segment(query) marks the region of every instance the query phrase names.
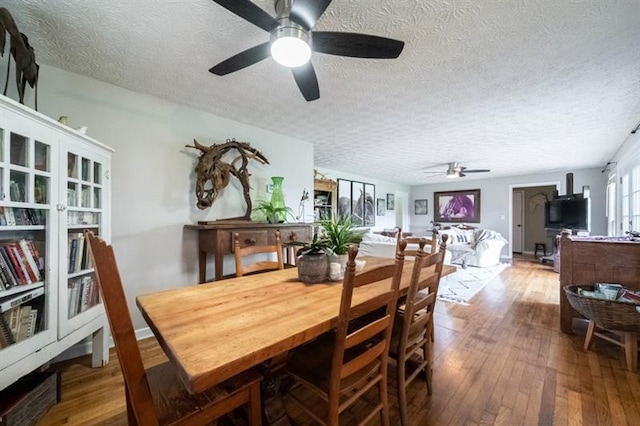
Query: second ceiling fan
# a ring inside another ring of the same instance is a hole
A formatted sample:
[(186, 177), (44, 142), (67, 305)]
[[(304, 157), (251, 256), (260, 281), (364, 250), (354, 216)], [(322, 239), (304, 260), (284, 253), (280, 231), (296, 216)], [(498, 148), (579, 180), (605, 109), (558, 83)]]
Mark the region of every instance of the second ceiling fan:
[(485, 173), (490, 172), (490, 169), (469, 169), (465, 166), (461, 166), (458, 162), (452, 162), (448, 164), (448, 169), (444, 173), (440, 171), (424, 171), (424, 173), (431, 174), (444, 174), (448, 178), (453, 178), (464, 177), (468, 173)]
[(295, 81), (307, 102), (320, 98), (318, 82), (315, 71), (310, 61), (311, 51), (328, 54), (358, 58), (390, 59), (397, 58), (403, 50), (404, 42), (392, 39), (371, 35), (341, 32), (311, 31), (332, 0), (274, 0), (277, 17), (273, 17), (258, 6), (249, 0), (212, 0), (216, 3), (240, 17), (270, 33), (270, 40), (241, 52), (212, 67), (209, 71), (217, 75), (222, 76), (242, 69), (259, 62), (272, 55), (277, 62), (291, 68)]

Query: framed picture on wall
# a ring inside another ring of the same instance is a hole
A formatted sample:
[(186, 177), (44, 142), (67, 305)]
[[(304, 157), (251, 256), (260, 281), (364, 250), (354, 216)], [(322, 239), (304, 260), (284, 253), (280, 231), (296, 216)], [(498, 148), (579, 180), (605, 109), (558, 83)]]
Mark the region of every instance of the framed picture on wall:
[(337, 198), (338, 196), (337, 207), (337, 218), (340, 220), (351, 216), (351, 181), (343, 179), (338, 179), (338, 191)]
[(374, 226), (376, 213), (375, 198), (375, 185), (357, 181), (353, 181), (345, 179), (338, 179), (338, 194), (337, 213), (338, 219), (350, 218), (354, 226)]
[(414, 201), (414, 214), (417, 215), (427, 215), (428, 213), (428, 203), (426, 199), (420, 199)]
[(385, 199), (383, 198), (378, 198), (380, 199), (376, 199), (376, 215), (379, 216), (384, 216), (386, 212), (385, 209)]
[(394, 210), (394, 194), (388, 193), (386, 195), (386, 209), (389, 210)]
[(469, 190), (438, 192), (434, 192), (434, 222), (480, 223), (480, 189), (473, 190)]

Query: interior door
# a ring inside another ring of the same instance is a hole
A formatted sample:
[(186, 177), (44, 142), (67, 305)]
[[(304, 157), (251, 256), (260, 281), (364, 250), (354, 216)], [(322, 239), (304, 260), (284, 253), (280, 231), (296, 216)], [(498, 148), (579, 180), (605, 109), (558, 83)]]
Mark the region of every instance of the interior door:
[(513, 191), (513, 218), (512, 222), (513, 226), (512, 235), (512, 253), (523, 253), (524, 237), (524, 191)]

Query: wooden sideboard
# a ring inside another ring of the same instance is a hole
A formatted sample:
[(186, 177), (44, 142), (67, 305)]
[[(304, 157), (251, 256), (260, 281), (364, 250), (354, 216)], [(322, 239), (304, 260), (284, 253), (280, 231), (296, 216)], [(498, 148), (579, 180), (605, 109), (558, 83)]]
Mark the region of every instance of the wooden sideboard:
[(300, 223), (293, 223), (271, 224), (264, 222), (242, 221), (217, 221), (184, 226), (188, 229), (198, 230), (199, 262), (199, 283), (207, 282), (206, 271), (208, 255), (214, 255), (214, 280), (224, 279), (223, 270), (223, 257), (233, 253), (233, 233), (239, 233), (242, 246), (275, 244), (275, 231), (279, 230), (281, 234), (281, 240), (284, 245), (294, 241), (312, 241), (312, 224)]
[(595, 240), (578, 237), (572, 237), (563, 232), (560, 242), (560, 320), (561, 330), (566, 333), (573, 333), (573, 318), (583, 318), (570, 305), (562, 287), (569, 285), (583, 285), (597, 283), (619, 283), (630, 289), (640, 290), (640, 243), (629, 241)]

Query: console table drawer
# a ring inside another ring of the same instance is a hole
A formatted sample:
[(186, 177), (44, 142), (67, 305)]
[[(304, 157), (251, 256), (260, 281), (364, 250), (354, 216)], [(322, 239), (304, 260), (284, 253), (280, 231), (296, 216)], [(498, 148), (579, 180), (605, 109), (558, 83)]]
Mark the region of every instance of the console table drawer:
[[(302, 226), (302, 227), (290, 229), (280, 229), (281, 235), (281, 240), (283, 244), (285, 244), (297, 241), (299, 242), (302, 241), (307, 242), (312, 240), (311, 231), (311, 227), (307, 226)], [(269, 235), (270, 243), (275, 243), (275, 235)]]
[(268, 232), (265, 230), (254, 230), (250, 231), (233, 231), (229, 233), (231, 246), (230, 250), (233, 254), (234, 248), (234, 235), (237, 233), (239, 236), (240, 247), (242, 248), (250, 246), (262, 246), (273, 243), (269, 240), (273, 240), (275, 244), (275, 231), (270, 233), (274, 235), (268, 235)]

